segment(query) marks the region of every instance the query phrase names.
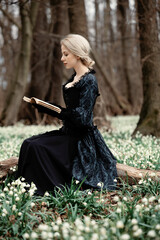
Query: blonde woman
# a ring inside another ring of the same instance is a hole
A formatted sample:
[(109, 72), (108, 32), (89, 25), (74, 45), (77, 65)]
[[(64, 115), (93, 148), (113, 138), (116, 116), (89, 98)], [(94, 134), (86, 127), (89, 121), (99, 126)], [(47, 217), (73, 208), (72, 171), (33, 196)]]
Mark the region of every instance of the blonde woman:
[(37, 194), (42, 195), (47, 191), (53, 191), (56, 186), (62, 186), (66, 184), (70, 185), (72, 177), (82, 182), (85, 179), (83, 186), (85, 188), (89, 188), (96, 189), (101, 188), (96, 184), (103, 182), (104, 189), (115, 189), (115, 183), (114, 179), (117, 177), (116, 164), (116, 160), (106, 145), (101, 135), (96, 126), (93, 125), (93, 110), (96, 99), (99, 95), (97, 81), (95, 76), (95, 72), (92, 68), (94, 62), (90, 57), (90, 46), (88, 42), (83, 36), (76, 34), (69, 34), (61, 41), (62, 61), (67, 70), (73, 68), (75, 72), (71, 77), (63, 86), (63, 94), (66, 108), (61, 108), (61, 112), (57, 113), (46, 109), (35, 104), (34, 106), (37, 107), (40, 112), (44, 112), (60, 119), (63, 120), (63, 127), (59, 129), (26, 139), (23, 143), (20, 152), (18, 168), (18, 177), (23, 176), (28, 183), (34, 182), (37, 187)]

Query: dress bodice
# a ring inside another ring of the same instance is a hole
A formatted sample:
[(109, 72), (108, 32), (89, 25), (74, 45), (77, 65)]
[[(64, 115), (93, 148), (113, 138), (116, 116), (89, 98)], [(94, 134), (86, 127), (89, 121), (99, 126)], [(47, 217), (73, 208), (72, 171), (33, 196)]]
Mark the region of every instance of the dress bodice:
[(74, 87), (66, 88), (66, 86), (63, 86), (63, 93), (64, 101), (66, 105), (67, 108), (70, 109), (76, 108), (79, 104), (79, 100), (80, 94), (79, 90), (73, 86)]

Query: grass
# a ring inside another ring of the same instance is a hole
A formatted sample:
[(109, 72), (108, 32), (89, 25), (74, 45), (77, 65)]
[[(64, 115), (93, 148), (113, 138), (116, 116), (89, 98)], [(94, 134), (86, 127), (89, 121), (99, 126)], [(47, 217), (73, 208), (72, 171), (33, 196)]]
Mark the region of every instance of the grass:
[[(151, 178), (140, 180), (137, 185), (130, 186), (126, 183), (119, 185), (117, 190), (109, 192), (103, 190), (103, 184), (100, 192), (87, 190), (81, 192), (81, 183), (73, 180), (69, 189), (66, 185), (62, 189), (57, 188), (54, 195), (47, 193), (42, 197), (35, 197), (34, 192), (36, 188), (33, 183), (31, 187), (25, 183), (23, 178), (16, 180), (7, 177), (1, 185), (0, 190), (0, 239), (10, 239), (14, 240), (19, 239), (44, 239), (49, 240), (53, 239), (82, 240), (99, 240), (108, 239), (112, 240), (143, 239), (147, 240), (152, 239), (160, 240), (160, 182), (152, 182)], [(135, 140), (131, 138), (131, 133), (135, 127), (138, 117), (117, 117), (112, 119), (113, 131), (107, 132), (101, 131), (107, 144), (117, 158), (119, 162), (141, 168), (160, 169), (160, 140), (150, 136), (144, 137), (137, 133)], [(19, 149), (23, 140), (28, 137), (46, 131), (53, 130), (53, 126), (24, 126), (20, 123), (13, 127), (0, 128), (0, 161), (11, 156), (18, 156)]]

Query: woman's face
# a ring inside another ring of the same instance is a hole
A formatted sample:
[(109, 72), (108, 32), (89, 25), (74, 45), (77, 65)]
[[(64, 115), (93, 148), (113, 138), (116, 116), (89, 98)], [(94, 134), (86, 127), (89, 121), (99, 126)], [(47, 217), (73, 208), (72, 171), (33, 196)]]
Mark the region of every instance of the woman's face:
[(78, 57), (73, 54), (62, 44), (61, 46), (61, 50), (62, 54), (61, 60), (67, 69), (75, 68), (78, 62)]

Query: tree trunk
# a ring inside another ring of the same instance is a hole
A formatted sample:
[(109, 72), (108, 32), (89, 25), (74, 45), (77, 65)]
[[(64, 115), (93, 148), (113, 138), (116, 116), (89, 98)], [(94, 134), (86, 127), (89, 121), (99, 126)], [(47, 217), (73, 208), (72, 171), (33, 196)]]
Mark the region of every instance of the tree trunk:
[(72, 33), (76, 33), (84, 36), (85, 37), (89, 36), (88, 35), (87, 22), (86, 16), (85, 5), (84, 0), (78, 1), (80, 0), (68, 0), (68, 6), (69, 6), (68, 10), (69, 16), (70, 28), (70, 32)]
[[(30, 64), (31, 49), (32, 37), (32, 28), (34, 24), (35, 23), (30, 21), (36, 18), (31, 15), (37, 13), (39, 2), (32, 1), (31, 3), (31, 7), (30, 9), (29, 3), (24, 0), (20, 1), (20, 11), (22, 27), (22, 32), (21, 47), (18, 61), (18, 65), (16, 70), (15, 72), (15, 76), (8, 90), (7, 98), (6, 99), (6, 103), (3, 110), (1, 120), (2, 125), (11, 125), (15, 123), (17, 119), (17, 115), (22, 101), (23, 95), (24, 95), (27, 82), (29, 76)], [(28, 11), (31, 10), (33, 11)]]
[[(54, 42), (54, 48), (52, 54), (53, 57), (51, 71), (51, 75), (50, 90), (48, 93), (49, 98), (57, 104), (62, 104), (62, 92), (63, 72), (63, 65), (61, 62), (61, 52), (60, 39), (59, 39)], [(53, 33), (59, 35), (63, 37), (65, 35), (69, 33), (69, 29), (68, 10), (68, 4), (67, 0), (62, 0), (58, 1), (56, 0), (52, 0), (50, 5), (54, 7), (53, 12), (55, 19), (55, 21), (53, 29)]]
[(160, 76), (160, 59), (159, 44), (158, 33), (157, 18), (156, 5), (156, 1), (152, 0), (140, 0), (142, 1), (137, 1), (138, 11), (139, 26), (140, 44), (141, 55), (142, 65), (143, 90), (144, 99), (140, 115), (140, 119), (134, 132), (133, 135), (138, 131), (144, 135), (153, 135), (160, 138)]
[[(53, 42), (51, 38), (47, 37), (43, 34), (40, 32), (45, 31), (47, 35), (49, 26), (47, 19), (46, 13), (47, 9), (43, 2), (41, 0), (40, 4), (39, 9), (37, 16), (37, 20), (34, 29), (32, 45), (31, 67), (31, 81), (26, 91), (25, 95), (29, 97), (33, 97), (33, 96), (43, 100), (49, 100), (46, 97), (48, 90), (50, 86), (51, 76), (50, 72), (51, 70), (48, 63), (50, 58), (51, 52), (53, 48)], [(23, 102), (19, 113), (19, 119), (26, 119), (30, 123), (35, 123), (35, 109), (29, 104), (27, 104)]]

